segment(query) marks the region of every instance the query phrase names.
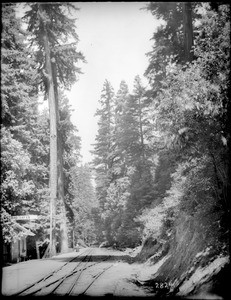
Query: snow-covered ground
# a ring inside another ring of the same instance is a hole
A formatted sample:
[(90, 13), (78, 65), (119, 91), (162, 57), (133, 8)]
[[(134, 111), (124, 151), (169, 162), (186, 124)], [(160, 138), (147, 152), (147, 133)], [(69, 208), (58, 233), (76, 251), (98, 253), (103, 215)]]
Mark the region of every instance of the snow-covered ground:
[[(186, 295), (190, 293), (198, 284), (201, 285), (205, 282), (212, 276), (216, 274), (220, 271), (223, 266), (229, 262), (229, 257), (227, 256), (222, 256), (218, 257), (208, 265), (203, 268), (197, 268), (190, 278), (183, 283), (180, 288), (178, 294), (180, 296)], [(202, 291), (198, 294), (190, 297), (192, 299), (221, 299), (223, 298), (217, 295), (211, 294), (207, 291)]]
[[(86, 293), (88, 295), (99, 296), (107, 294), (112, 294), (118, 296), (148, 296), (149, 294), (146, 289), (136, 286), (131, 280), (136, 274), (140, 272), (142, 268), (142, 264), (130, 264), (123, 259), (123, 257), (128, 254), (121, 251), (105, 249), (106, 248), (95, 248), (93, 254), (97, 258), (110, 255), (111, 259), (104, 261), (89, 268), (85, 271), (83, 273), (78, 284), (78, 288), (91, 282), (94, 277), (99, 273), (99, 271), (108, 266), (110, 267), (107, 271), (100, 276)], [(78, 255), (84, 254), (85, 249), (79, 249), (81, 251), (68, 253), (56, 256), (51, 259), (31, 260), (3, 268), (2, 285), (2, 295), (12, 295), (21, 291), (43, 277), (65, 264), (67, 260)]]
[[(2, 295), (11, 295), (16, 293), (27, 287), (51, 272), (55, 270), (65, 264), (68, 257), (72, 257), (76, 256), (77, 252), (71, 252), (73, 253), (68, 253), (56, 256), (51, 259), (39, 259), (41, 260), (36, 259), (18, 263), (10, 266), (4, 267), (2, 270)], [(82, 249), (77, 253), (80, 254), (86, 250)]]
[[(77, 295), (83, 292), (89, 286), (87, 290), (86, 295), (94, 296), (111, 295), (123, 297), (124, 296), (153, 297), (156, 295), (150, 292), (150, 290), (144, 287), (145, 281), (155, 278), (160, 268), (168, 258), (170, 256), (166, 256), (153, 265), (149, 260), (144, 263), (129, 263), (126, 259), (128, 255), (133, 256), (135, 254), (128, 250), (123, 252), (115, 250), (102, 248), (92, 248), (93, 254), (93, 260), (88, 264), (91, 264), (81, 275), (73, 294)], [(50, 273), (55, 270), (66, 264), (66, 262), (78, 255), (85, 255), (89, 249), (80, 249), (80, 251), (68, 253), (56, 256), (51, 259), (31, 260), (3, 268), (2, 277), (2, 294), (8, 296), (19, 292)], [(194, 289), (196, 285), (201, 284), (207, 281), (209, 277), (217, 273), (225, 264), (229, 262), (229, 258), (224, 256), (220, 256), (204, 268), (199, 268), (195, 269), (191, 277), (184, 282), (180, 287), (178, 296), (186, 296)], [(197, 297), (205, 299), (214, 299), (215, 295), (211, 295), (206, 290), (197, 295), (191, 296), (192, 299), (198, 299)], [(69, 273), (69, 267), (72, 269), (76, 262), (73, 262), (64, 267), (63, 271)], [(134, 281), (139, 282), (140, 287), (133, 283)], [(92, 284), (95, 278), (98, 279)], [(104, 269), (108, 269), (104, 272), (102, 272)], [(66, 287), (69, 284), (67, 280)], [(102, 275), (98, 276), (101, 271)]]

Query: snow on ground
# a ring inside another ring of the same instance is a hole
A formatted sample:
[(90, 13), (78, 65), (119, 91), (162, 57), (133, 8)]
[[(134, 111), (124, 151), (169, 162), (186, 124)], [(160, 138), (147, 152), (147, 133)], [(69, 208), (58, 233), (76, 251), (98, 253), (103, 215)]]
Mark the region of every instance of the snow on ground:
[(102, 296), (108, 294), (121, 297), (127, 297), (125, 296), (134, 297), (145, 297), (154, 295), (143, 288), (139, 287), (130, 281), (133, 275), (140, 269), (140, 265), (136, 264), (130, 264), (123, 262), (114, 263), (112, 268), (108, 269), (102, 276), (99, 281), (96, 281), (92, 286), (87, 293), (87, 295), (94, 296)]
[(157, 272), (158, 270), (163, 264), (170, 256), (171, 255), (166, 255), (168, 256), (165, 256), (155, 264), (154, 265), (150, 263), (150, 261), (145, 262), (140, 269), (141, 270), (137, 273), (137, 277), (136, 279), (141, 282), (144, 281), (146, 281), (154, 278), (154, 276)]
[[(209, 277), (213, 275), (218, 273), (225, 264), (229, 262), (229, 257), (227, 256), (221, 256), (217, 258), (211, 263), (203, 268), (198, 268), (189, 279), (182, 284), (177, 295), (179, 296), (183, 296), (189, 294), (194, 289), (196, 285), (200, 284), (200, 285), (207, 281)], [(196, 296), (192, 299), (196, 299), (197, 296), (201, 299), (200, 296), (204, 299), (215, 299), (213, 298), (204, 298), (205, 296), (209, 297), (209, 294), (202, 294)], [(218, 298), (221, 299), (223, 298)]]
[(135, 257), (141, 250), (142, 249), (142, 245), (139, 246), (135, 248), (126, 248), (124, 252), (125, 253), (131, 256), (131, 257)]
[[(115, 259), (104, 261), (94, 267), (88, 269), (88, 270), (83, 276), (90, 281), (101, 270), (106, 266), (112, 265), (112, 267), (102, 274), (90, 288), (88, 294), (96, 296), (99, 295), (111, 294), (119, 296), (146, 296), (147, 292), (144, 288), (138, 287), (130, 281), (137, 273), (141, 271), (143, 264), (130, 264), (122, 258), (128, 254), (121, 251), (111, 249), (99, 248), (93, 248), (93, 255), (97, 257), (109, 256), (116, 256)], [(70, 259), (85, 252), (87, 249), (80, 249), (80, 252), (73, 252), (55, 256), (55, 257), (49, 259), (31, 260), (19, 263), (9, 266), (3, 268), (2, 279), (2, 295), (11, 295), (16, 294), (63, 265)]]
[(80, 249), (80, 251), (76, 253), (77, 252), (68, 253), (60, 255), (55, 256), (51, 259), (30, 260), (2, 268), (2, 291), (1, 291), (3, 295), (10, 295), (14, 294), (18, 292), (42, 278), (46, 275), (60, 267), (65, 264), (67, 258), (73, 257), (82, 253), (87, 249)]
[[(96, 248), (93, 255), (108, 255), (117, 257), (117, 261), (110, 261), (110, 259), (104, 263), (106, 267), (110, 265), (113, 266), (100, 276), (99, 280), (96, 280), (95, 282), (87, 292), (87, 295), (94, 296), (102, 296), (108, 294), (113, 294), (114, 296), (125, 297), (127, 296), (132, 297), (141, 297), (154, 296), (148, 290), (138, 286), (134, 284), (131, 280), (144, 268), (143, 264), (134, 263), (130, 264), (122, 259), (124, 256), (128, 255), (129, 251), (121, 251), (110, 249), (100, 248)], [(90, 271), (94, 277), (94, 267), (88, 270)], [(130, 253), (130, 256), (133, 256), (133, 253)]]
[[(143, 263), (128, 263), (125, 258), (127, 257), (128, 251), (125, 252), (111, 249), (99, 248), (93, 248), (93, 256), (98, 257), (99, 264), (96, 264), (85, 271), (82, 278), (83, 290), (87, 280), (90, 282), (106, 267), (111, 266), (108, 270), (99, 277), (91, 286), (87, 292), (87, 295), (99, 296), (107, 294), (111, 294), (117, 296), (135, 296), (142, 297), (155, 296), (146, 288), (137, 286), (132, 282), (136, 280), (143, 284), (146, 280), (153, 279), (157, 274), (159, 269), (170, 256), (164, 257), (153, 266), (150, 261)], [(82, 255), (85, 251), (87, 255), (88, 248), (83, 248), (78, 252), (74, 252), (58, 255), (50, 259), (31, 260), (3, 268), (2, 275), (2, 295), (11, 295), (19, 292), (63, 265), (74, 256)], [(223, 266), (230, 261), (228, 256), (220, 256), (204, 268), (197, 268), (191, 277), (181, 285), (177, 296), (183, 296), (187, 295), (194, 290), (195, 286), (203, 284), (214, 274), (218, 273)], [(191, 299), (197, 299), (202, 297), (204, 299), (214, 299), (214, 295), (205, 292), (201, 292), (197, 295), (191, 296)], [(105, 261), (102, 256), (110, 258)]]

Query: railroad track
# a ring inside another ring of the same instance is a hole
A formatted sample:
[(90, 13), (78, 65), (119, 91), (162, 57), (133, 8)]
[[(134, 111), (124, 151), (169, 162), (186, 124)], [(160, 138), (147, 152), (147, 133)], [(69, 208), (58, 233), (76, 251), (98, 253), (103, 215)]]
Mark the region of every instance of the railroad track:
[[(83, 273), (83, 271), (96, 265), (103, 261), (96, 262), (92, 261), (92, 255), (93, 249), (90, 249), (80, 255), (83, 256), (81, 260), (77, 261), (80, 257), (79, 255), (73, 258), (60, 267), (53, 271), (43, 278), (32, 284), (14, 295), (15, 296), (27, 296), (58, 295), (76, 295), (75, 287), (77, 286), (80, 278)], [(110, 264), (95, 274), (93, 278), (84, 287), (82, 292), (77, 294), (84, 295), (96, 280), (106, 271), (114, 265)], [(109, 256), (103, 260), (104, 261), (108, 260)], [(76, 260), (76, 264), (72, 264), (75, 262)]]

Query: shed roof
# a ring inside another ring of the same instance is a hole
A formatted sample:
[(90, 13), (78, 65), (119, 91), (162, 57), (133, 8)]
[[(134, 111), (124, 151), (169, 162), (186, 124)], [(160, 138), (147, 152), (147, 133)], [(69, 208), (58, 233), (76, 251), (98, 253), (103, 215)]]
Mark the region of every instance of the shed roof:
[(12, 225), (14, 229), (18, 231), (23, 233), (23, 235), (28, 236), (34, 236), (35, 234), (28, 229), (14, 221), (13, 220), (13, 225)]

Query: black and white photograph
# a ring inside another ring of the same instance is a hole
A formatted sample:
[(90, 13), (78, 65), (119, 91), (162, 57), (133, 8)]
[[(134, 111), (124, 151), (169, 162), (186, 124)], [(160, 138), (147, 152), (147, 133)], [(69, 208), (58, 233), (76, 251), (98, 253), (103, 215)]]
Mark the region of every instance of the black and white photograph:
[(230, 299), (230, 258), (231, 138), (230, 43), (230, 2), (177, 2), (109, 1), (77, 2), (1, 2), (1, 122), (0, 149), (1, 249), (1, 297), (30, 296), (71, 296), (87, 298), (140, 299)]

